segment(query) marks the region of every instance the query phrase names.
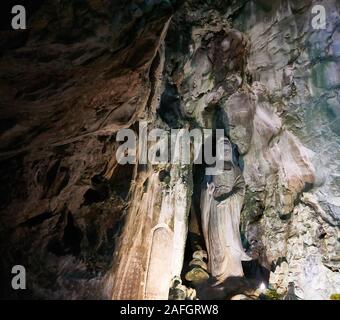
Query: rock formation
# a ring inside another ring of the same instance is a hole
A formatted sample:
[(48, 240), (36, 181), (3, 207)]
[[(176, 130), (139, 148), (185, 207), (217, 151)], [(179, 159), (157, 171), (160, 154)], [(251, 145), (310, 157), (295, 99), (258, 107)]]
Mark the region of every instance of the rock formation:
[[(80, 299), (169, 299), (175, 299), (215, 298), (199, 287), (193, 292), (192, 269), (199, 268), (208, 287), (211, 269), (206, 268), (205, 245), (199, 204), (205, 165), (172, 163), (142, 164), (138, 150), (136, 163), (123, 165), (117, 163), (116, 152), (122, 142), (116, 140), (119, 129), (131, 129), (141, 138), (140, 123), (147, 122), (149, 132), (153, 129), (223, 129), (233, 148), (234, 162), (244, 180), (244, 196), (240, 210), (240, 234), (243, 247), (261, 269), (268, 285), (285, 297), (293, 290), (300, 299), (329, 299), (332, 294), (340, 293), (340, 212), (339, 175), (340, 53), (339, 4), (337, 0), (322, 1), (327, 13), (327, 29), (313, 29), (311, 22), (316, 0), (208, 0), (166, 0), (138, 1), (106, 0), (66, 1), (28, 1), (28, 30), (0, 30), (0, 53), (0, 129), (1, 210), (0, 221), (0, 266), (1, 298)], [(245, 297), (251, 286), (255, 290), (259, 280), (251, 271), (234, 286), (228, 281), (221, 284), (230, 294), (219, 298)], [(25, 266), (27, 273), (27, 290), (15, 291), (11, 288), (11, 267), (18, 264)], [(165, 137), (147, 141), (147, 146), (155, 151), (169, 148)]]

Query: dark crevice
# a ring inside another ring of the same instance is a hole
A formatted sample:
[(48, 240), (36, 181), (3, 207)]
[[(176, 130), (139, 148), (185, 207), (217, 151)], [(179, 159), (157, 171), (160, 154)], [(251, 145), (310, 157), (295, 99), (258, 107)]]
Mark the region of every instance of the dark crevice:
[(49, 211), (47, 211), (29, 219), (22, 224), (24, 226), (33, 227), (42, 224), (45, 220), (50, 219), (53, 215), (53, 213)]

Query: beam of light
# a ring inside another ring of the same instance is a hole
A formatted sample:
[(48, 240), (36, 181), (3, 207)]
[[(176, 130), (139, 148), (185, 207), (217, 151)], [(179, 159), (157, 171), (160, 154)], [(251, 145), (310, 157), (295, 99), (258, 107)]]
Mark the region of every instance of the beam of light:
[(259, 289), (262, 293), (266, 291), (266, 285), (262, 282), (259, 287)]

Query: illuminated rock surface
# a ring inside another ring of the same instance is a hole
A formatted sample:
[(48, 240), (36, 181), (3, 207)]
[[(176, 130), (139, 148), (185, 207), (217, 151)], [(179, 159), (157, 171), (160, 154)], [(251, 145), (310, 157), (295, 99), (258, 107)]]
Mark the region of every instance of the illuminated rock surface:
[[(241, 233), (246, 252), (268, 272), (270, 285), (280, 294), (287, 294), (289, 283), (294, 282), (296, 295), (303, 299), (329, 299), (331, 294), (340, 292), (340, 244), (339, 240), (340, 200), (339, 176), (340, 54), (339, 3), (335, 0), (323, 1), (328, 13), (326, 30), (313, 30), (311, 26), (313, 0), (287, 1), (214, 1), (188, 0), (130, 1), (88, 0), (82, 1), (40, 1), (28, 22), (29, 30), (21, 32), (1, 31), (0, 84), (1, 99), (0, 106), (0, 158), (1, 182), (0, 255), (1, 297), (13, 298), (78, 299), (167, 299), (171, 283), (181, 276), (183, 281), (172, 294), (174, 298), (196, 299), (196, 293), (184, 280), (193, 258), (200, 260), (200, 268), (205, 272), (204, 242), (199, 220), (199, 187), (203, 169), (196, 165), (119, 165), (116, 160), (116, 132), (122, 128), (138, 128), (138, 120), (148, 121), (149, 128), (224, 128), (235, 149), (246, 187), (241, 216)], [(11, 267), (16, 264), (25, 265), (28, 275), (27, 290), (22, 294), (10, 289)], [(258, 284), (243, 279), (238, 286), (225, 282), (225, 298), (246, 299)], [(199, 299), (215, 297), (214, 293), (199, 287), (196, 292)]]

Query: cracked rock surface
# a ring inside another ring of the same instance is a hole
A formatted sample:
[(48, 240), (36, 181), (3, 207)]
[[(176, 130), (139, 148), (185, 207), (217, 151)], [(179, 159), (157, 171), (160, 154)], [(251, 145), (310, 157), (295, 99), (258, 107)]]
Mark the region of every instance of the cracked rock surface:
[[(116, 132), (122, 128), (130, 128), (137, 133), (139, 121), (147, 121), (149, 128), (178, 129), (223, 128), (234, 146), (246, 185), (246, 192), (241, 217), (241, 232), (250, 252), (260, 252), (262, 266), (270, 271), (269, 284), (281, 295), (286, 294), (290, 283), (294, 283), (296, 295), (302, 299), (329, 299), (331, 294), (340, 292), (340, 176), (339, 132), (340, 124), (340, 3), (335, 0), (322, 1), (327, 13), (327, 29), (315, 31), (311, 26), (313, 0), (244, 0), (240, 1), (198, 0), (177, 1), (173, 0), (133, 1), (114, 0), (58, 1), (39, 1), (31, 7), (27, 31), (0, 31), (0, 177), (0, 256), (1, 297), (53, 299), (168, 299), (169, 284), (176, 278), (182, 289), (173, 296), (196, 298), (196, 292), (181, 282), (181, 274), (193, 258), (186, 259), (188, 243), (192, 244), (192, 253), (204, 249), (195, 242), (201, 237), (197, 221), (197, 167), (192, 164), (181, 166), (172, 164), (150, 165), (118, 165), (116, 158)], [(11, 290), (11, 268), (17, 264), (25, 265), (27, 272), (27, 289), (24, 293)], [(158, 145), (163, 146), (167, 143), (161, 139)]]

